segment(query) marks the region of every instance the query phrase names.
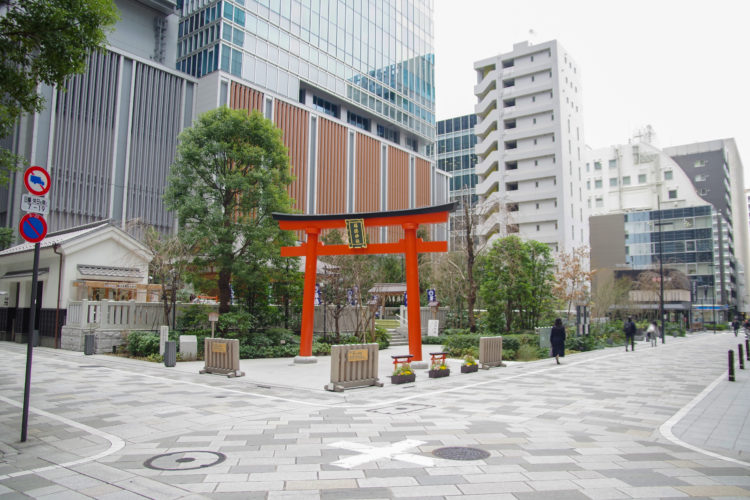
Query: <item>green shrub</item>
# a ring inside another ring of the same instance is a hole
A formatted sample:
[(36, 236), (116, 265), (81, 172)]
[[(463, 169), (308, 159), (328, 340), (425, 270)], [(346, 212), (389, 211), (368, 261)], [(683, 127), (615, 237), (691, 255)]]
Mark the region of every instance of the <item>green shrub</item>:
[(447, 336), (422, 336), (422, 345), (444, 345), (447, 338)]
[(331, 345), (323, 342), (314, 341), (312, 347), (312, 354), (315, 356), (323, 356), (330, 355), (331, 351)]
[(479, 347), (479, 341), (480, 335), (476, 334), (472, 334), (468, 335), (460, 335), (444, 336), (444, 350), (449, 353), (449, 357), (460, 357), (464, 355), (467, 350), (474, 349), (478, 351)]
[(505, 360), (515, 360), (516, 358), (516, 351), (513, 349), (507, 349), (503, 346), (502, 357)]
[(375, 327), (375, 340), (379, 345), (380, 350), (386, 349), (390, 346), (391, 336), (385, 328), (381, 327)]
[(591, 334), (590, 335), (576, 336), (570, 336), (566, 338), (566, 348), (579, 352), (591, 351), (592, 350), (603, 347), (603, 343), (595, 335)]
[(467, 328), (447, 328), (443, 330), (442, 335), (465, 335), (470, 334), (470, 330)]
[(530, 361), (535, 360), (540, 358), (539, 348), (529, 344), (522, 344), (519, 348), (516, 354), (516, 359), (520, 361)]
[(159, 335), (153, 332), (141, 331), (133, 331), (128, 334), (126, 346), (127, 351), (131, 356), (138, 357), (147, 357), (153, 354), (159, 355), (159, 348), (160, 340)]

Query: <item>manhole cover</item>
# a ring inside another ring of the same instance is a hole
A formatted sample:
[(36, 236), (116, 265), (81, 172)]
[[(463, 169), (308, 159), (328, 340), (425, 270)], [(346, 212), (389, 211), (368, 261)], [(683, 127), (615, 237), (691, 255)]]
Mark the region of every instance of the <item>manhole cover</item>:
[(226, 459), (226, 455), (218, 452), (206, 451), (185, 451), (158, 455), (151, 458), (144, 462), (144, 466), (151, 469), (168, 471), (189, 470), (199, 469), (213, 466), (221, 463)]
[(392, 415), (413, 412), (423, 410), (427, 408), (431, 408), (434, 406), (422, 404), (407, 404), (380, 408), (373, 409), (368, 411), (379, 413)]
[(488, 458), (491, 454), (486, 451), (479, 449), (467, 447), (446, 447), (433, 450), (433, 454), (441, 458), (452, 460), (479, 460)]

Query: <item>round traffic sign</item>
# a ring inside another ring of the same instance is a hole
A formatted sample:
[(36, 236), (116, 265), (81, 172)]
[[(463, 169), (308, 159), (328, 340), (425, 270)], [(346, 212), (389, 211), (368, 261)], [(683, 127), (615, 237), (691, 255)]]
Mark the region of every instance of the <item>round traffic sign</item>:
[(19, 233), (27, 242), (36, 243), (44, 239), (47, 233), (47, 224), (45, 219), (40, 215), (32, 213), (28, 213), (21, 218), (19, 225)]
[(24, 172), (24, 182), (25, 186), (29, 192), (35, 195), (42, 196), (48, 192), (51, 186), (51, 179), (49, 174), (43, 167), (37, 166), (31, 166)]

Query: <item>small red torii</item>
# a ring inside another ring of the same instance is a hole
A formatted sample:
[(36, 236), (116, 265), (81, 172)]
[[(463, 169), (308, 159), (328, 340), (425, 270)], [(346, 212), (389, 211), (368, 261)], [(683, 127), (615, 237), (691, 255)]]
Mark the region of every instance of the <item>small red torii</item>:
[[(308, 240), (299, 246), (281, 247), (281, 257), (306, 257), (299, 358), (312, 359), (312, 350), (314, 315), (314, 299), (317, 274), (317, 256), (325, 255), (404, 254), (408, 300), (407, 304), (409, 351), (415, 361), (422, 361), (420, 303), (418, 264), (417, 253), (447, 252), (447, 241), (424, 241), (415, 235), (420, 224), (446, 223), (456, 203), (411, 209), (382, 212), (318, 215), (272, 213), (273, 219), (279, 221), (279, 229), (305, 231)], [(401, 225), (406, 236), (397, 242), (368, 244), (366, 240), (366, 228)], [(326, 245), (319, 241), (320, 230), (349, 228), (349, 245)]]

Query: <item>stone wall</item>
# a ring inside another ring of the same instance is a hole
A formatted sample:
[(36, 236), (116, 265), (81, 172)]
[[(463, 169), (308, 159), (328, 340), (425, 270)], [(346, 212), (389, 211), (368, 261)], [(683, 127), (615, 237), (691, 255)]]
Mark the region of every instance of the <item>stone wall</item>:
[(113, 352), (113, 347), (118, 347), (125, 344), (129, 330), (84, 330), (76, 327), (64, 326), (62, 329), (61, 348), (69, 350), (83, 352), (84, 348), (85, 334), (95, 334), (95, 354), (109, 353)]

